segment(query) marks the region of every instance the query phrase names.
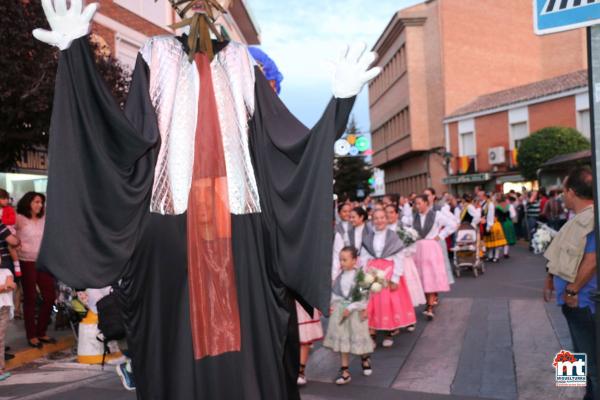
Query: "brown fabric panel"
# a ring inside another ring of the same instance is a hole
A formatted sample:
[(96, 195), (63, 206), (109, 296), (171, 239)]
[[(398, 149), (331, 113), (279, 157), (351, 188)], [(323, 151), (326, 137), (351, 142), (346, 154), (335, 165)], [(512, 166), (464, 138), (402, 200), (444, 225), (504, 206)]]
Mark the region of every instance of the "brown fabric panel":
[(190, 298), (191, 327), (195, 360), (208, 356), (215, 356), (226, 352), (240, 351), (241, 345), (240, 322), (231, 244), (231, 216), (229, 211), (226, 170), (217, 108), (211, 74), (210, 61), (205, 54), (197, 53), (195, 59), (200, 77), (199, 111), (196, 131), (194, 167), (187, 214), (188, 270)]

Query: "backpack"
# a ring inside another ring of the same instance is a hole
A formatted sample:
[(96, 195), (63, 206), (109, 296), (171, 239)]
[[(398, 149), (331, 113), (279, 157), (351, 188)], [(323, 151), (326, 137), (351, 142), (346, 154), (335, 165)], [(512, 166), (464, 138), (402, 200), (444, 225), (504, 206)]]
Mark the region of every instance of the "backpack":
[(104, 365), (105, 357), (109, 350), (108, 347), (108, 342), (125, 338), (126, 334), (125, 325), (122, 310), (122, 305), (116, 292), (112, 291), (110, 294), (104, 297), (97, 302), (98, 318), (98, 328), (103, 337), (102, 339), (98, 338), (104, 345), (104, 351), (102, 365)]

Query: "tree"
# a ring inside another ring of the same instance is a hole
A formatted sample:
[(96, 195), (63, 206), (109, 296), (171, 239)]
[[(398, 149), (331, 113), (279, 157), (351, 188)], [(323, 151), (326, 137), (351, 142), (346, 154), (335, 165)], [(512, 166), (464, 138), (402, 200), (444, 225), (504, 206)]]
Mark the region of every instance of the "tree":
[[(58, 49), (34, 39), (31, 32), (35, 28), (48, 26), (39, 0), (11, 0), (0, 2), (0, 72), (0, 170), (9, 170), (15, 167), (17, 161), (24, 150), (37, 146), (47, 146), (56, 72), (58, 60)], [(128, 80), (122, 68), (114, 59), (102, 52), (97, 44), (91, 43), (99, 71), (118, 101), (122, 106), (128, 89)]]
[[(334, 193), (338, 195), (338, 198), (343, 199), (349, 198), (352, 200), (358, 199), (357, 190), (361, 189), (364, 190), (365, 196), (369, 194), (370, 190), (369, 180), (372, 175), (372, 170), (370, 165), (366, 163), (363, 156), (346, 156), (344, 157), (336, 157), (334, 160), (334, 177), (335, 181), (334, 188)], [(360, 133), (355, 120), (352, 116), (346, 131), (344, 135), (359, 135)]]
[(537, 179), (537, 172), (541, 165), (552, 158), (559, 155), (585, 150), (590, 148), (590, 142), (579, 132), (573, 128), (559, 127), (547, 127), (535, 132), (523, 140), (518, 150), (517, 159), (521, 174), (525, 179), (532, 180)]

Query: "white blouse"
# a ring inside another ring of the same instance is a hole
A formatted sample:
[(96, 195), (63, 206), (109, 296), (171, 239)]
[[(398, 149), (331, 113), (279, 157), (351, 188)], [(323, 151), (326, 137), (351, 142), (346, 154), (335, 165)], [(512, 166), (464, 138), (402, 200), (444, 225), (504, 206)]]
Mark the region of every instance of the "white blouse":
[[(458, 224), (452, 214), (439, 211), (436, 211), (434, 223), (431, 229), (424, 239), (432, 240), (438, 237), (443, 240), (454, 233), (458, 228)], [(419, 213), (423, 225), (427, 215), (427, 213), (423, 214)], [(413, 226), (414, 222), (413, 218), (411, 216), (409, 226)]]
[[(387, 228), (381, 231), (375, 230), (375, 233), (373, 243), (373, 249), (376, 253), (376, 257), (374, 257), (367, 251), (363, 251), (360, 256), (362, 266), (368, 266), (368, 261), (377, 258), (381, 258), (381, 255), (385, 246), (385, 241), (388, 229)], [(393, 262), (393, 269), (391, 281), (396, 284), (400, 282), (400, 278), (403, 274), (403, 267), (404, 257), (402, 251), (401, 251), (389, 257), (385, 258), (385, 259)]]
[[(477, 229), (481, 221), (481, 209), (476, 207), (472, 204), (467, 205), (467, 212), (472, 218), (471, 226), (472, 226)], [(459, 222), (460, 220), (460, 213), (459, 215)]]
[[(355, 284), (355, 279), (358, 269), (355, 269), (347, 271), (342, 271), (341, 279), (340, 281), (341, 291), (344, 297), (342, 297), (334, 293), (332, 295), (331, 302), (346, 301), (346, 299), (349, 295)], [(367, 299), (356, 302), (352, 302), (345, 308), (351, 311), (358, 310), (362, 310), (366, 309), (367, 305)]]

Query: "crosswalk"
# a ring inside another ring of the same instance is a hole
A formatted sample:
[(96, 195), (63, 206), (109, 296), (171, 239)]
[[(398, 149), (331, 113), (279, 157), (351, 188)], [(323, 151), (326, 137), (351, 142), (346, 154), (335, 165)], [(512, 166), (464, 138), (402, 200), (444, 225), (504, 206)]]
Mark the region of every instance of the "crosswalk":
[(563, 11), (574, 9), (600, 3), (600, 0), (547, 0), (547, 1), (543, 9), (543, 14), (548, 14)]

